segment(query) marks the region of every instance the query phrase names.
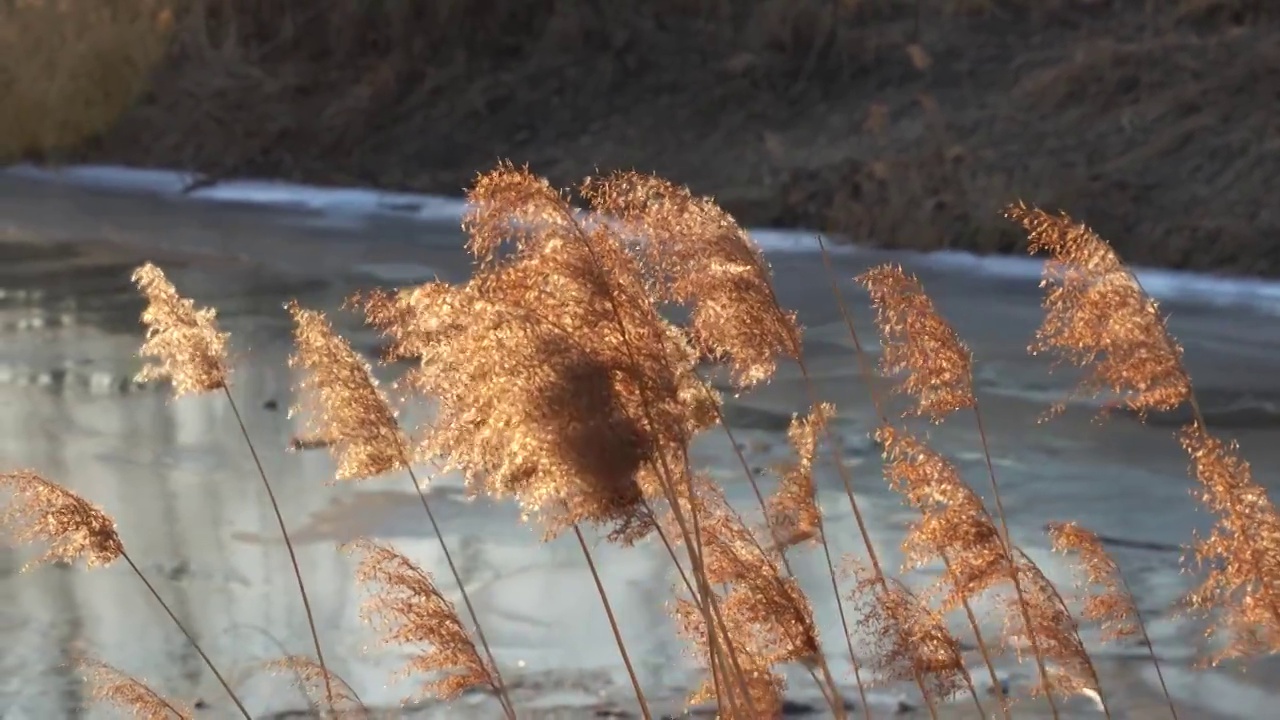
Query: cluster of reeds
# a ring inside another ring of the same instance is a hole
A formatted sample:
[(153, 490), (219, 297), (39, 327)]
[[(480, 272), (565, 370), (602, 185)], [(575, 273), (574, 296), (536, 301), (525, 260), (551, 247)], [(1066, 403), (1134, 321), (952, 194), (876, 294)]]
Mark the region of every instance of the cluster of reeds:
[[(915, 278), (896, 266), (875, 267), (858, 278), (876, 311), (883, 373), (908, 403), (906, 416), (892, 419), (834, 276), (830, 279), (878, 418), (886, 481), (920, 514), (901, 541), (907, 570), (936, 562), (945, 568), (933, 586), (914, 589), (879, 559), (831, 423), (837, 409), (816, 397), (795, 316), (778, 305), (768, 265), (742, 229), (713, 202), (656, 178), (626, 172), (588, 180), (580, 189), (590, 212), (528, 171), (504, 164), (475, 183), (465, 224), (474, 276), (461, 286), (439, 282), (358, 296), (350, 302), (387, 338), (387, 361), (413, 361), (404, 386), (438, 407), (428, 425), (406, 430), (365, 362), (320, 313), (291, 304), (301, 405), (313, 422), (307, 443), (332, 449), (340, 481), (401, 472), (417, 491), (466, 607), (460, 614), (427, 573), (394, 548), (362, 540), (348, 548), (360, 558), (356, 579), (372, 588), (364, 612), (389, 642), (416, 649), (404, 672), (422, 678), (421, 694), (448, 700), (471, 688), (493, 693), (510, 719), (519, 715), (428, 501), (415, 466), (461, 473), (472, 492), (514, 502), (550, 539), (571, 532), (593, 577), (643, 716), (652, 717), (585, 534), (594, 529), (623, 547), (647, 538), (664, 546), (672, 562), (675, 624), (707, 671), (692, 700), (715, 700), (722, 718), (767, 718), (779, 715), (789, 663), (806, 670), (837, 717), (871, 716), (865, 689), (874, 683), (914, 683), (931, 715), (946, 701), (972, 702), (981, 717), (1018, 714), (1011, 697), (979, 692), (962, 641), (949, 630), (947, 615), (963, 611), (991, 687), (1001, 688), (992, 656), (1008, 648), (1031, 661), (1055, 718), (1063, 697), (1088, 693), (1110, 717), (1109, 703), (1079, 630), (1081, 622), (1101, 623), (1106, 639), (1146, 632), (1124, 578), (1097, 536), (1071, 522), (1050, 526), (1053, 547), (1079, 555), (1084, 610), (1075, 618), (1061, 592), (1011, 539), (973, 378), (973, 356)], [(1219, 518), (1212, 535), (1194, 540), (1194, 557), (1210, 568), (1188, 600), (1228, 639), (1210, 661), (1280, 650), (1280, 519), (1233, 445), (1209, 433), (1178, 348), (1155, 304), (1103, 240), (1071, 219), (1018, 205), (1007, 211), (1030, 235), (1032, 251), (1046, 254), (1044, 323), (1031, 351), (1052, 353), (1088, 371), (1081, 393), (1113, 393), (1137, 413), (1190, 405), (1194, 419), (1180, 434), (1205, 506)], [(706, 371), (707, 360), (724, 367), (738, 392), (768, 381), (781, 363), (794, 363), (809, 388), (812, 413), (795, 419), (788, 434), (795, 456), (768, 497), (739, 453), (765, 526), (755, 528), (690, 458), (690, 446), (701, 433), (733, 433)], [(86, 500), (28, 470), (0, 476), (13, 495), (4, 520), (18, 541), (47, 541), (47, 558), (103, 566), (123, 559), (188, 638), (246, 718), (248, 710), (128, 553), (110, 518)], [(239, 418), (230, 382), (227, 341), (211, 309), (197, 309), (151, 264), (134, 274), (147, 301), (144, 355), (156, 361), (142, 376), (169, 379), (175, 394), (221, 393)], [(368, 710), (325, 661), (321, 631), (311, 622), (314, 656), (281, 657), (271, 667), (295, 673), (321, 715), (360, 716)], [(955, 414), (972, 415), (975, 441), (985, 453), (990, 505), (910, 421), (951, 422)], [(815, 488), (818, 453), (830, 452), (863, 541), (862, 552), (833, 558)], [(189, 716), (187, 710), (98, 660), (83, 659), (97, 697), (150, 717)], [(791, 567), (794, 554), (820, 551), (842, 625), (840, 642), (824, 642)], [(847, 652), (861, 699), (849, 708), (827, 658)], [(974, 604), (994, 596), (1005, 621), (999, 638), (984, 638)], [(273, 508), (272, 487), (246, 431), (243, 436)], [(312, 620), (304, 579), (295, 558), (292, 567), (306, 614)], [(663, 313), (672, 304), (689, 311), (682, 328)], [(287, 528), (276, 507), (280, 531), (293, 556)]]

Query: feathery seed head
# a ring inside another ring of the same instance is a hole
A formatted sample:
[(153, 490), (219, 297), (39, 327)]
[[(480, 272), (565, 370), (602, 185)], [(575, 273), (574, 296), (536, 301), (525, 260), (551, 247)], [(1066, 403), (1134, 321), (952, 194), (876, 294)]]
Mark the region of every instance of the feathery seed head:
[(1107, 552), (1101, 540), (1096, 534), (1073, 523), (1050, 523), (1048, 533), (1056, 552), (1076, 554), (1080, 560), (1076, 570), (1081, 576), (1082, 586), (1091, 586), (1096, 589), (1084, 595), (1081, 615), (1084, 620), (1097, 622), (1101, 625), (1104, 640), (1116, 640), (1139, 633), (1136, 608), (1131, 597), (1125, 588), (1119, 567)]
[(492, 669), (482, 658), (451, 603), (440, 593), (431, 577), (407, 558), (389, 547), (366, 540), (357, 540), (344, 548), (360, 557), (356, 573), (356, 580), (372, 591), (362, 605), (361, 614), (365, 620), (383, 632), (383, 644), (402, 645), (418, 649), (400, 673), (404, 677), (421, 674), (431, 677), (422, 684), (423, 696), (444, 700), (456, 699), (466, 689), (483, 686), (498, 691)]
[(1224, 638), (1223, 646), (1209, 659), (1213, 665), (1230, 658), (1250, 657), (1280, 651), (1280, 517), (1264, 488), (1253, 479), (1250, 464), (1239, 455), (1237, 446), (1214, 437), (1195, 424), (1182, 428), (1180, 440), (1191, 459), (1192, 472), (1200, 484), (1199, 499), (1217, 518), (1208, 537), (1198, 537), (1193, 546), (1194, 557), (1199, 564), (1210, 569), (1203, 582), (1188, 595), (1187, 602), (1191, 608), (1205, 615), (1217, 615), (1217, 622), (1209, 631), (1210, 636)]
[(47, 542), (50, 547), (41, 557), (27, 565), (25, 569), (47, 562), (75, 562), (83, 559), (89, 567), (106, 566), (123, 555), (124, 549), (112, 519), (102, 510), (71, 491), (47, 480), (29, 469), (0, 474), (0, 486), (8, 489), (12, 495), (10, 503), (0, 519), (15, 541), (22, 543)]
[(716, 408), (694, 372), (696, 354), (658, 311), (643, 280), (640, 264), (611, 226), (577, 219), (566, 200), (528, 173), (505, 166), (478, 182), (476, 206), (468, 226), (477, 245), (494, 249), (518, 226), (516, 250), (499, 260), (487, 249), (479, 254), (489, 259), (466, 285), (453, 287), (438, 283), (365, 301), (369, 321), (390, 336), (393, 356), (418, 358), (420, 366), (405, 377), (411, 388), (437, 401), (438, 414), (420, 450), (464, 471), (473, 490), (517, 498), (528, 516), (540, 519), (551, 536), (576, 523), (613, 524), (619, 539), (634, 540), (652, 527), (642, 499), (660, 486), (658, 457), (681, 458), (693, 435), (713, 422)]
[(782, 469), (780, 483), (776, 493), (767, 501), (766, 518), (776, 543), (783, 548), (819, 538), (822, 526), (822, 515), (816, 499), (813, 469), (819, 435), (836, 411), (830, 403), (820, 403), (804, 418), (794, 417), (788, 430), (788, 438), (796, 456), (795, 461)]
[(1015, 550), (1017, 557), (1017, 580), (1021, 589), (1022, 603), (1012, 592), (1005, 597), (1005, 637), (1018, 653), (1030, 646), (1029, 639), (1034, 635), (1036, 646), (1044, 661), (1053, 665), (1049, 673), (1049, 687), (1040, 686), (1036, 690), (1066, 696), (1099, 689), (1099, 681), (1092, 662), (1078, 633), (1078, 625), (1069, 612), (1056, 588), (1036, 565), (1020, 550)]
[(869, 291), (876, 314), (876, 323), (881, 335), (883, 371), (890, 376), (904, 376), (896, 389), (911, 396), (915, 403), (909, 414), (930, 416), (937, 423), (954, 411), (974, 406), (975, 401), (972, 384), (972, 358), (969, 350), (949, 323), (942, 318), (916, 278), (895, 265), (884, 265), (871, 269), (856, 279)]
[(739, 387), (748, 387), (770, 379), (776, 368), (776, 358), (799, 358), (801, 336), (794, 313), (781, 309), (773, 292), (769, 268), (760, 251), (733, 218), (709, 198), (695, 197), (689, 190), (653, 176), (624, 172), (586, 181), (581, 191), (597, 212), (614, 217), (642, 236), (644, 256), (657, 278), (657, 287), (665, 300), (691, 307), (690, 332), (699, 350), (712, 357), (726, 360)]
[[(1005, 215), (1028, 230), (1031, 252), (1048, 254), (1043, 276), (1045, 318), (1030, 349), (1034, 353), (1048, 352), (1089, 372), (1076, 393), (1089, 396), (1109, 391), (1118, 395), (1125, 406), (1141, 415), (1153, 410), (1172, 410), (1191, 398), (1191, 381), (1182, 364), (1182, 350), (1169, 333), (1155, 301), (1148, 296), (1108, 243), (1083, 224), (1019, 204), (1008, 207)], [(1061, 402), (1053, 411), (1060, 412), (1064, 406)]]
[(300, 308), (295, 301), (286, 306), (294, 322), (295, 353), (290, 358), (290, 366), (303, 372), (297, 387), (303, 403), (296, 410), (304, 410), (310, 419), (315, 437), (325, 439), (336, 457), (338, 480), (367, 478), (405, 467), (410, 452), (393, 410), (380, 390), (368, 364), (354, 350), (346, 340), (338, 335), (322, 313)]
[[(691, 705), (714, 701), (718, 703), (717, 716), (726, 720), (758, 720), (762, 718), (778, 718), (781, 713), (786, 682), (784, 676), (772, 669), (764, 655), (753, 648), (749, 625), (726, 618), (727, 630), (718, 623), (714, 625), (715, 643), (719, 650), (718, 655), (730, 669), (728, 675), (720, 673), (719, 684), (732, 688), (733, 703), (717, 697), (715, 679), (710, 675), (719, 671), (711, 665), (709, 649), (712, 645), (703, 613), (692, 600), (678, 596), (674, 604), (673, 611), (678, 634), (690, 641), (695, 656), (709, 671), (708, 676), (687, 700)], [(736, 676), (736, 668), (732, 667), (729, 647), (736, 656), (750, 702), (743, 700)], [(727, 601), (720, 598), (719, 603), (723, 606)]]
[(934, 590), (943, 594), (942, 607), (948, 611), (960, 606), (964, 600), (974, 598), (1011, 577), (1012, 572), (1000, 533), (980, 498), (960, 477), (958, 469), (944, 457), (918, 438), (884, 425), (876, 434), (885, 451), (884, 473), (890, 485), (923, 513), (921, 518), (910, 525), (902, 545), (907, 567), (917, 568), (942, 560), (947, 560), (946, 570)]
[(196, 309), (192, 300), (182, 297), (160, 269), (150, 262), (134, 270), (132, 279), (148, 303), (141, 316), (141, 321), (146, 327), (146, 338), (140, 349), (140, 355), (155, 360), (139, 373), (138, 382), (167, 379), (171, 381), (175, 397), (191, 394), (200, 394), (225, 387), (229, 373), (226, 344), (229, 334), (217, 330), (215, 309), (210, 308)]
[(849, 596), (850, 601), (861, 610), (858, 625), (872, 645), (868, 665), (881, 683), (918, 682), (923, 685), (929, 697), (945, 701), (954, 697), (967, 686), (968, 675), (959, 641), (948, 629), (944, 617), (930, 607), (896, 578), (881, 578), (868, 565), (849, 559), (849, 566), (856, 583)]
[[(346, 681), (311, 658), (299, 655), (291, 655), (265, 662), (262, 667), (271, 674), (292, 674), (313, 709), (323, 709), (321, 717), (337, 720), (368, 720), (370, 714), (353, 689)], [(327, 686), (332, 689), (332, 704), (326, 690)]]
[(89, 697), (92, 701), (111, 704), (134, 717), (152, 720), (189, 720), (195, 716), (190, 708), (166, 699), (154, 691), (142, 681), (102, 661), (77, 654), (71, 662), (83, 675), (89, 688)]

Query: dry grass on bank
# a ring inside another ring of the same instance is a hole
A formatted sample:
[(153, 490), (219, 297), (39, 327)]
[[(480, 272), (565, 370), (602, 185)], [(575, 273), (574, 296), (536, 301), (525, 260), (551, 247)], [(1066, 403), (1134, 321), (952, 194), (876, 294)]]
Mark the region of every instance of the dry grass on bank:
[(167, 0), (95, 0), (89, 3), (72, 0), (0, 0), (0, 123), (0, 163), (53, 149), (74, 147), (114, 124), (146, 88), (151, 75), (168, 48), (175, 18)]
[[(457, 287), (438, 282), (354, 299), (389, 342), (386, 359), (418, 362), (404, 379), (411, 397), (434, 399), (440, 409), (429, 427), (403, 429), (365, 362), (319, 313), (292, 306), (301, 403), (315, 420), (311, 435), (331, 448), (343, 481), (397, 472), (418, 487), (413, 461), (462, 472), (471, 491), (518, 504), (548, 537), (572, 534), (594, 576), (594, 556), (582, 528), (597, 528), (623, 547), (647, 537), (662, 542), (673, 564), (676, 625), (708, 672), (697, 699), (716, 698), (725, 718), (770, 718), (779, 714), (785, 664), (805, 668), (838, 717), (871, 717), (865, 701), (845, 708), (827, 656), (849, 653), (859, 690), (880, 682), (912, 682), (932, 714), (943, 701), (973, 703), (982, 716), (1017, 717), (1019, 706), (978, 693), (970, 666), (995, 680), (994, 653), (1017, 649), (1033, 667), (1051, 707), (1077, 692), (1106, 696), (1079, 632), (1080, 623), (1102, 623), (1109, 639), (1146, 633), (1127, 586), (1097, 537), (1073, 522), (1051, 526), (1053, 547), (1079, 555), (1085, 603), (1081, 617), (1072, 617), (1064, 600), (1076, 590), (1054, 587), (1030, 558), (1010, 542), (994, 466), (981, 482), (992, 490), (990, 506), (912, 426), (965, 414), (976, 419), (974, 442), (986, 452), (981, 406), (973, 384), (973, 356), (916, 279), (894, 265), (876, 267), (858, 278), (873, 303), (883, 352), (881, 367), (911, 404), (903, 419), (884, 416), (867, 355), (854, 355), (880, 418), (886, 480), (921, 514), (902, 541), (909, 567), (938, 563), (946, 569), (934, 585), (914, 593), (876, 555), (849, 472), (827, 430), (834, 409), (811, 392), (812, 414), (794, 420), (789, 436), (796, 457), (770, 498), (757, 491), (758, 508), (735, 508), (689, 458), (689, 445), (699, 433), (727, 432), (718, 394), (700, 372), (700, 358), (715, 358), (743, 392), (769, 380), (779, 363), (796, 363), (807, 378), (801, 329), (774, 297), (769, 268), (743, 231), (714, 204), (654, 177), (622, 173), (589, 180), (580, 190), (606, 224), (575, 215), (564, 195), (527, 171), (504, 166), (478, 179), (464, 226), (475, 261), (474, 279)], [(1044, 317), (1033, 351), (1057, 355), (1087, 371), (1080, 394), (1115, 392), (1137, 413), (1190, 406), (1194, 418), (1180, 433), (1200, 499), (1218, 520), (1211, 535), (1188, 542), (1204, 573), (1188, 604), (1212, 619), (1221, 640), (1212, 661), (1280, 651), (1280, 517), (1232, 445), (1206, 427), (1177, 345), (1156, 306), (1105, 241), (1069, 219), (1017, 204), (1006, 215), (1028, 233), (1033, 252), (1046, 255)], [(361, 541), (347, 549), (360, 557), (357, 580), (370, 590), (364, 613), (392, 643), (417, 649), (405, 671), (422, 680), (421, 693), (446, 700), (474, 688), (498, 697), (508, 718), (518, 717), (477, 613), (436, 529), (464, 603), (457, 608), (437, 590), (433, 578), (392, 547)], [(154, 362), (144, 375), (171, 380), (175, 395), (222, 393), (238, 415), (228, 377), (227, 342), (211, 309), (197, 309), (151, 264), (134, 274), (146, 301), (144, 355)], [(122, 544), (111, 520), (85, 499), (31, 472), (0, 474), (13, 496), (3, 519), (18, 541), (50, 542), (47, 559), (128, 564), (166, 611), (168, 607)], [(814, 458), (832, 452), (861, 535), (864, 553), (833, 559), (815, 496)], [(327, 669), (314, 623), (315, 656), (283, 657), (275, 666), (297, 673), (317, 710), (355, 718), (366, 712), (354, 690)], [(837, 593), (845, 638), (821, 642), (810, 603), (790, 572), (791, 557), (822, 553)], [(94, 660), (83, 660), (100, 698), (147, 717), (190, 716), (130, 677)], [(1005, 633), (983, 638), (970, 603), (989, 592), (1002, 599)], [(245, 717), (250, 716), (217, 668), (234, 658), (211, 658), (187, 635)], [(692, 310), (687, 328), (672, 326), (658, 310), (669, 303)], [(964, 612), (974, 638), (951, 635), (945, 617)], [(761, 530), (742, 521), (748, 509), (768, 519)], [(648, 719), (644, 689), (632, 672), (636, 700)], [(630, 656), (615, 626), (618, 653), (630, 672)], [(600, 599), (612, 619), (608, 592), (596, 575)], [(425, 522), (436, 524), (432, 508), (420, 490)], [(294, 564), (304, 609), (310, 615), (304, 581)], [(851, 639), (854, 627), (871, 633), (866, 644)]]

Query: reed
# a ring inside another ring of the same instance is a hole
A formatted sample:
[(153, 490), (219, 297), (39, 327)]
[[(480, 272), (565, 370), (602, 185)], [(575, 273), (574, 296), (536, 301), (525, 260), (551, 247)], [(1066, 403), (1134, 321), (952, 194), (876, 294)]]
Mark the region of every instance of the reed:
[[(528, 170), (505, 164), (477, 179), (464, 227), (475, 265), (471, 280), (365, 293), (349, 303), (386, 339), (386, 362), (412, 362), (400, 385), (406, 401), (430, 400), (436, 409), (428, 424), (405, 429), (371, 369), (322, 313), (291, 304), (298, 407), (310, 422), (302, 447), (329, 447), (341, 482), (401, 472), (412, 482), (455, 584), (464, 615), (425, 569), (394, 547), (362, 539), (348, 546), (367, 597), (362, 613), (387, 643), (411, 649), (403, 674), (421, 681), (416, 698), (454, 699), (472, 689), (491, 694), (509, 719), (533, 714), (512, 693), (414, 465), (461, 473), (471, 493), (516, 504), (547, 541), (571, 533), (590, 572), (643, 717), (654, 717), (617, 616), (588, 533), (624, 548), (643, 541), (660, 541), (672, 563), (672, 624), (707, 672), (690, 701), (714, 701), (724, 718), (770, 718), (783, 712), (786, 666), (798, 666), (815, 682), (835, 717), (871, 714), (865, 687), (875, 683), (912, 683), (932, 716), (954, 701), (989, 715), (947, 618), (962, 610), (992, 685), (999, 689), (995, 658), (1004, 649), (1027, 653), (1055, 717), (1065, 696), (1087, 694), (1109, 718), (1112, 705), (1079, 628), (1097, 622), (1106, 641), (1141, 635), (1163, 686), (1163, 671), (1124, 575), (1096, 535), (1072, 521), (1049, 526), (1051, 547), (1077, 557), (1078, 595), (1061, 592), (1012, 538), (972, 375), (976, 359), (916, 278), (897, 266), (875, 267), (857, 279), (869, 294), (882, 349), (880, 371), (908, 404), (903, 418), (892, 418), (834, 275), (831, 284), (879, 425), (885, 481), (919, 514), (900, 540), (905, 562), (902, 575), (881, 564), (831, 429), (838, 410), (817, 398), (795, 316), (778, 303), (766, 260), (740, 227), (711, 201), (655, 178), (626, 173), (588, 180), (579, 190), (590, 206), (586, 212)], [(1190, 539), (1191, 556), (1209, 568), (1187, 600), (1225, 640), (1206, 662), (1277, 652), (1280, 643), (1280, 517), (1233, 444), (1209, 432), (1176, 343), (1154, 301), (1103, 239), (1071, 219), (1016, 204), (1006, 214), (1028, 232), (1032, 252), (1047, 254), (1043, 324), (1030, 351), (1054, 354), (1086, 371), (1078, 394), (1111, 393), (1136, 414), (1189, 406), (1193, 420), (1180, 432), (1201, 502), (1218, 520), (1210, 536)], [(760, 523), (750, 522), (692, 457), (691, 446), (707, 433), (722, 432), (737, 445), (712, 376), (722, 367), (732, 391), (745, 393), (770, 380), (784, 361), (798, 364), (813, 403), (786, 433), (794, 458), (778, 470), (777, 490), (764, 493), (740, 449), (736, 455), (755, 496)], [(29, 470), (0, 475), (12, 498), (2, 520), (16, 542), (48, 544), (41, 561), (83, 562), (92, 567), (124, 560), (182, 631), (246, 718), (251, 714), (126, 551), (110, 517), (87, 500)], [(175, 396), (218, 392), (232, 403), (228, 338), (213, 314), (183, 297), (158, 268), (146, 264), (134, 276), (148, 302), (142, 354), (155, 360), (142, 377), (170, 382)], [(256, 447), (239, 424), (280, 525), (309, 624), (314, 654), (287, 654), (262, 669), (295, 674), (316, 712), (329, 717), (367, 717), (371, 711), (325, 660), (302, 574)], [(144, 717), (190, 717), (190, 710), (104, 662), (79, 658), (97, 699)], [(952, 422), (960, 412), (973, 413), (975, 446), (983, 451), (990, 496), (985, 500), (913, 422)], [(866, 550), (836, 562), (828, 538), (828, 512), (819, 501), (823, 444), (836, 462)], [(820, 549), (843, 626), (837, 640), (823, 638), (791, 563)], [(862, 707), (849, 707), (828, 661), (832, 646), (848, 652)], [(974, 605), (994, 596), (1003, 621), (999, 637), (984, 637)], [(944, 570), (930, 586), (913, 588), (909, 571), (937, 563)], [(672, 305), (690, 312), (685, 327), (669, 320)], [(1019, 707), (1000, 695), (999, 713), (1014, 718)], [(1169, 714), (1179, 712), (1166, 687)]]

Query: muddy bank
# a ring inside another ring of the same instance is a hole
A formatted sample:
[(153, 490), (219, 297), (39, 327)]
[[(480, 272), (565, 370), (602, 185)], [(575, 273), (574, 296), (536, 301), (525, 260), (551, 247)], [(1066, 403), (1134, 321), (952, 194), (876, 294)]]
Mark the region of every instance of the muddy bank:
[(881, 246), (1016, 252), (1023, 239), (998, 217), (998, 209), (1016, 197), (1067, 210), (1094, 225), (1134, 263), (1263, 275), (1280, 275), (1273, 179), (1280, 168), (1280, 14), (1267, 3), (1227, 0), (1151, 3), (1066, 0), (1046, 2), (934, 0), (869, 2), (775, 1), (600, 3), (581, 2), (339, 4), (322, 14), (299, 2), (229, 2), (179, 24), (173, 50), (153, 76), (149, 92), (104, 136), (60, 158), (186, 168), (218, 175), (263, 176), (455, 194), (500, 157), (528, 163), (557, 183), (571, 184), (597, 169), (633, 168), (656, 172), (716, 196), (746, 224), (825, 228)]

